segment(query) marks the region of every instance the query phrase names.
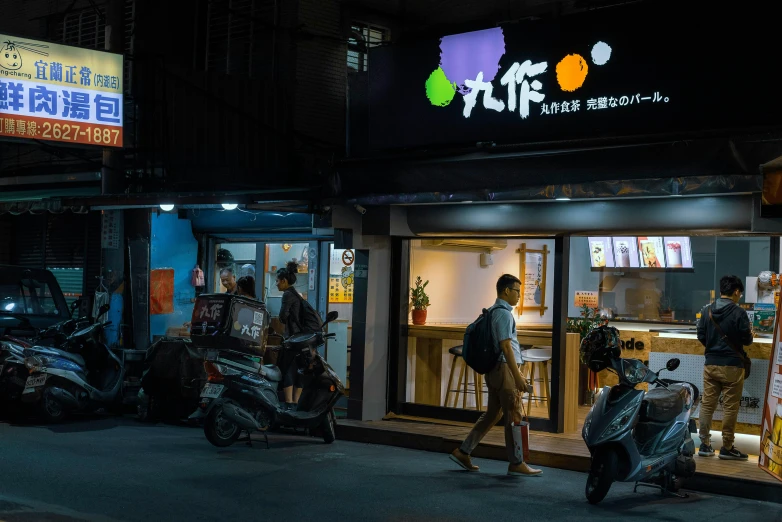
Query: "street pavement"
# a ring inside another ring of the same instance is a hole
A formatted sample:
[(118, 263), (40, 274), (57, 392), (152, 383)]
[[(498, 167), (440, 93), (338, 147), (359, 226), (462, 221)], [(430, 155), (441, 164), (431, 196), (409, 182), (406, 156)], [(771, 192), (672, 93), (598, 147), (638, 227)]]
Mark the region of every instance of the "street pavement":
[(221, 450), (210, 445), (199, 428), (164, 424), (144, 425), (128, 416), (81, 418), (56, 426), (0, 423), (0, 461), (3, 471), (0, 492), (0, 520), (12, 522), (92, 520), (154, 521), (255, 520), (293, 521), (306, 520), (330, 521), (575, 520), (751, 521), (782, 522), (782, 505), (736, 498), (694, 493), (686, 500), (662, 498), (652, 490), (634, 494), (630, 485), (615, 484), (602, 504), (590, 507), (583, 497), (585, 474), (546, 468), (540, 477), (508, 477), (503, 462), (476, 459), (481, 473), (459, 471), (446, 455), (398, 448), (337, 441), (327, 446), (319, 439), (277, 432), (270, 435), (271, 450), (256, 441), (252, 448), (243, 443)]

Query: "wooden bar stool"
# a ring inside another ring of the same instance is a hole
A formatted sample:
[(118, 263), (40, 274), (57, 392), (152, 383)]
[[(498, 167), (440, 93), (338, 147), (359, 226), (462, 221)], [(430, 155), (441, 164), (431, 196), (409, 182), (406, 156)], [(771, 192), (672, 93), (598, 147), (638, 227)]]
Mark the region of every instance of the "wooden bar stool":
[[(453, 357), (452, 363), (443, 406), (449, 406), (449, 397), (452, 392), (454, 395), (452, 407), (456, 407), (459, 399), (459, 394), (462, 393), (462, 408), (466, 410), (467, 394), (474, 394), (476, 397), (476, 406), (478, 411), (482, 411), (483, 407), (483, 376), (479, 374), (467, 366), (462, 357), (462, 345), (449, 348), (449, 352)], [(452, 389), (453, 380), (457, 365), (461, 365), (456, 389)], [(472, 375), (472, 383), (469, 382)]]
[[(530, 367), (529, 380), (533, 388), (527, 399), (527, 411), (529, 415), (532, 400), (539, 401), (545, 401), (550, 414), (550, 396), (549, 371), (548, 364), (552, 357), (552, 348), (535, 348), (526, 350), (521, 353), (525, 364), (529, 363)], [(534, 390), (535, 382), (542, 383), (541, 391), (541, 395), (534, 395)], [(535, 378), (536, 368), (539, 378)]]

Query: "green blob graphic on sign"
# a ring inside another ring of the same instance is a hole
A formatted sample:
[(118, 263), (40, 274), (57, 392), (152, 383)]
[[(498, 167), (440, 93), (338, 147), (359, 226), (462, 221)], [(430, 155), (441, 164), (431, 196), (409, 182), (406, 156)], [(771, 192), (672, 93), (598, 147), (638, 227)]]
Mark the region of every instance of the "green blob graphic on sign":
[(433, 71), (425, 83), (426, 95), (432, 105), (444, 107), (450, 103), (454, 97), (456, 90), (456, 84), (449, 81), (442, 69), (438, 67), (435, 71)]

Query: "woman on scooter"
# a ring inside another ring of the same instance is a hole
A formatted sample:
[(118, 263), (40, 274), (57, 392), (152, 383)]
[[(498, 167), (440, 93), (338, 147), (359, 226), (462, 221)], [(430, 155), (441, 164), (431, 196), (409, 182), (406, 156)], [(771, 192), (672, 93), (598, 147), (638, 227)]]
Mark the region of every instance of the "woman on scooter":
[[(313, 333), (302, 331), (300, 317), (302, 306), (301, 302), (303, 298), (294, 287), (297, 280), (297, 275), (298, 268), (296, 263), (292, 261), (287, 263), (286, 268), (278, 270), (276, 283), (277, 289), (283, 293), (279, 319), (284, 326), (284, 338), (300, 333)], [(284, 373), (283, 388), (286, 406), (290, 409), (295, 409), (302, 391), (298, 369), (295, 358), (295, 354), (285, 350), (281, 355), (282, 360), (280, 366)]]

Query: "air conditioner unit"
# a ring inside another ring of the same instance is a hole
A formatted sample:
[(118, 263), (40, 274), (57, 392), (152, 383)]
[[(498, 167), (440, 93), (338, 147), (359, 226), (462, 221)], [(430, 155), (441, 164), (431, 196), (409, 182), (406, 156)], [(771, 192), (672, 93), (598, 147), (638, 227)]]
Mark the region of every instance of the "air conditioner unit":
[(470, 250), (483, 252), (487, 251), (504, 250), (507, 246), (507, 240), (503, 239), (434, 239), (430, 240), (422, 240), (422, 247), (431, 248), (444, 248)]

